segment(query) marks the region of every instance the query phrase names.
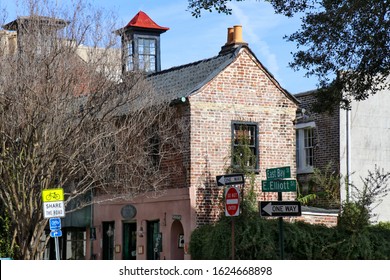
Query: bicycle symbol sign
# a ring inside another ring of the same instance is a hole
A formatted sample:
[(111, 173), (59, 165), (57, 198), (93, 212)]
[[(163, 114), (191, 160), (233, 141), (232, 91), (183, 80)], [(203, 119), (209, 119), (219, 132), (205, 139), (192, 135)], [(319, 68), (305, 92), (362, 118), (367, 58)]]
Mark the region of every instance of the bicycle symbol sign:
[(64, 192), (62, 188), (59, 188), (55, 189), (48, 189), (42, 190), (43, 212), (44, 218), (46, 218), (65, 217), (64, 196)]
[(59, 188), (55, 189), (47, 189), (42, 191), (42, 198), (43, 202), (48, 202), (63, 201), (64, 199), (64, 192), (62, 188)]

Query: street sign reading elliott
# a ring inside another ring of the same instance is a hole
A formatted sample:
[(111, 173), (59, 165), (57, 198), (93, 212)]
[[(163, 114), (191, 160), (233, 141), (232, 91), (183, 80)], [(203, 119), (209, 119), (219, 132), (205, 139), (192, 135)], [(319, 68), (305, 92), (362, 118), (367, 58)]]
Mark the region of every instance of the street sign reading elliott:
[(227, 174), (229, 175), (224, 175), (216, 176), (217, 185), (220, 186), (231, 185), (244, 184), (244, 175), (242, 174)]
[(265, 192), (293, 192), (297, 190), (297, 185), (296, 180), (263, 180), (262, 183), (262, 191)]
[(266, 174), (267, 180), (275, 180), (280, 179), (291, 178), (291, 173), (290, 166), (285, 166), (287, 167), (282, 167), (276, 168), (266, 169)]
[(260, 213), (261, 216), (284, 217), (282, 216), (301, 216), (301, 206), (300, 202), (296, 201), (260, 201), (259, 205)]
[(239, 199), (239, 194), (238, 190), (234, 187), (230, 187), (228, 188), (227, 188), (225, 196), (225, 212), (226, 216), (238, 216), (239, 214), (239, 204), (240, 206)]

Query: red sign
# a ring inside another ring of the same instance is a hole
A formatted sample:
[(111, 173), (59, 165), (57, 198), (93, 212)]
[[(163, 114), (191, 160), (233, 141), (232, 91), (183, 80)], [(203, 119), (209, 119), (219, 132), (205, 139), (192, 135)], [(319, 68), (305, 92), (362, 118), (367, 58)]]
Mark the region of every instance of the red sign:
[(226, 216), (238, 216), (239, 214), (239, 194), (238, 190), (234, 187), (228, 187), (225, 196), (225, 212)]

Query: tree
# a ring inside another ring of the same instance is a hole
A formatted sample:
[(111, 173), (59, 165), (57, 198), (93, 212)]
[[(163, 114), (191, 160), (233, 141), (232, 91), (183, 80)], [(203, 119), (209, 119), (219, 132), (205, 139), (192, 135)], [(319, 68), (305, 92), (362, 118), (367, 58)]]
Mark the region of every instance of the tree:
[[(157, 193), (168, 184), (168, 178), (173, 172), (165, 162), (181, 153), (178, 135), (182, 132), (180, 120), (174, 118), (175, 108), (156, 99), (152, 88), (142, 72), (121, 75), (120, 49), (116, 47), (115, 28), (115, 17), (95, 9), (84, 1), (75, 1), (69, 6), (58, 7), (55, 1), (29, 0), (26, 5), (28, 16), (20, 17), (14, 22), (3, 26), (7, 29), (18, 29), (18, 33), (1, 30), (0, 58), (1, 62), (0, 87), (0, 200), (12, 222), (10, 226), (15, 259), (40, 259), (49, 237), (44, 233), (48, 220), (43, 218), (41, 190), (60, 187), (65, 190), (65, 205), (70, 212), (92, 203), (98, 203), (106, 199), (128, 198), (150, 191)], [(95, 194), (94, 200), (89, 199), (91, 192)], [(74, 209), (68, 209), (71, 204)]]
[[(298, 13), (303, 14), (301, 29), (290, 35), (285, 37), (289, 41), (296, 42), (298, 47), (303, 47), (293, 54), (293, 60), (289, 65), (295, 69), (304, 68), (307, 72), (307, 76), (314, 76), (318, 78), (320, 91), (318, 93), (320, 106), (316, 106), (316, 110), (331, 110), (333, 104), (348, 108), (352, 100), (363, 100), (383, 89), (390, 89), (390, 85), (387, 80), (390, 73), (390, 4), (388, 0), (275, 0), (264, 0), (273, 5), (275, 12), (291, 17)], [(205, 1), (189, 0), (188, 8), (194, 16), (199, 17), (202, 10), (210, 11), (215, 10), (221, 13), (231, 14), (228, 4), (231, 0), (209, 0)]]

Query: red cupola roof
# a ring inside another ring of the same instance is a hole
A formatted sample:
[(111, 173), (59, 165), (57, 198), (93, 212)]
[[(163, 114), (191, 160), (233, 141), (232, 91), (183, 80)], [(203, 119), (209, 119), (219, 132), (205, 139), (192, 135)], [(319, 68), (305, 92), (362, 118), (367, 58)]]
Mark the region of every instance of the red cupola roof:
[(130, 28), (128, 27), (143, 28), (157, 30), (159, 30), (161, 33), (166, 31), (170, 29), (169, 28), (160, 26), (153, 21), (147, 14), (141, 11), (139, 11), (133, 18), (124, 28), (125, 29)]

